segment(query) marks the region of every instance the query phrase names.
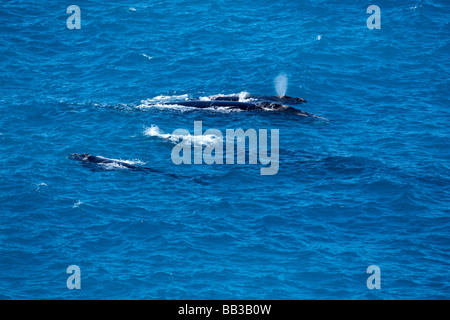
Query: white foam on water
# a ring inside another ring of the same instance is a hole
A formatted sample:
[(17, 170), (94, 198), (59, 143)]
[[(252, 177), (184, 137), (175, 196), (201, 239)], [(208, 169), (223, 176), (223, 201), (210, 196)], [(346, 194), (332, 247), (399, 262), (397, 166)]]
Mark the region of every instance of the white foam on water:
[(41, 192), (41, 189), (46, 187), (49, 186), (45, 183), (40, 183), (35, 185), (38, 187), (34, 190), (37, 192)]
[(143, 165), (146, 163), (138, 159), (129, 160), (117, 159), (110, 159), (114, 161), (118, 161), (131, 165)]
[(226, 98), (227, 97), (238, 97), (240, 102), (245, 102), (253, 100), (251, 97), (249, 92), (243, 91), (239, 93), (223, 94), (218, 94), (209, 96), (201, 97), (198, 99), (204, 101), (209, 101), (222, 98), (222, 97)]
[(144, 135), (152, 137), (158, 137), (162, 139), (172, 140), (174, 139), (178, 140), (177, 138), (170, 134), (162, 132), (159, 127), (155, 125), (151, 125), (151, 127), (149, 127), (145, 128), (144, 133)]
[[(141, 103), (134, 108), (144, 110), (152, 108), (163, 109), (175, 109), (183, 111), (192, 109), (189, 107), (175, 104), (176, 101), (185, 101), (189, 100), (189, 96), (186, 94), (181, 95), (171, 95), (173, 96), (162, 95), (151, 98), (145, 100), (141, 100)], [(173, 101), (173, 104), (169, 103)]]
[(187, 100), (189, 99), (189, 95), (188, 94), (185, 94), (181, 95), (160, 95), (153, 98), (148, 99), (145, 101), (152, 102), (163, 102), (174, 101)]
[(163, 132), (158, 126), (153, 125), (144, 129), (144, 135), (152, 137), (157, 137), (164, 140), (167, 140), (175, 144), (177, 144), (181, 142), (184, 143), (198, 145), (208, 145), (220, 141), (222, 141), (222, 137), (213, 135), (200, 135), (200, 136), (188, 134), (189, 135), (183, 135), (171, 134)]
[(128, 170), (129, 168), (120, 164), (121, 163), (99, 163), (98, 165), (102, 167), (103, 169), (108, 170)]
[(213, 106), (215, 107), (203, 108), (203, 110), (207, 110), (212, 111), (226, 113), (236, 112), (240, 112), (245, 111), (237, 108), (224, 106)]
[(263, 104), (262, 109), (265, 111), (278, 111), (287, 109), (289, 107), (286, 105), (284, 105), (284, 109), (279, 109), (281, 108), (270, 106), (272, 105), (264, 106)]
[(171, 104), (153, 103), (149, 103), (145, 102), (141, 104), (135, 107), (135, 108), (143, 110), (146, 110), (154, 108), (162, 110), (165, 109), (172, 109), (180, 111), (187, 111), (193, 109), (190, 107), (184, 106), (176, 104)]
[(74, 203), (72, 208), (78, 208), (82, 203), (83, 205), (83, 202), (79, 200), (75, 203)]
[(115, 162), (101, 163), (96, 164), (106, 170), (128, 170), (129, 168), (121, 164), (123, 163), (131, 165), (143, 165), (146, 163), (138, 159), (130, 160), (116, 159), (112, 158), (108, 158), (101, 156), (97, 156), (97, 158), (105, 159), (105, 160), (109, 161), (113, 161)]

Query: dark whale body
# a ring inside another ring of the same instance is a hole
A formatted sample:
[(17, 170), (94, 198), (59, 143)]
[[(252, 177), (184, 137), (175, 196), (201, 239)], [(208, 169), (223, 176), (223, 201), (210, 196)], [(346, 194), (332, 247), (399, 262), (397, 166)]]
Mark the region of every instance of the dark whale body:
[(266, 109), (277, 110), (283, 110), (289, 107), (288, 106), (274, 103), (265, 101), (249, 102), (244, 102), (228, 100), (225, 101), (221, 100), (190, 100), (186, 101), (177, 101), (165, 103), (162, 104), (174, 105), (173, 104), (197, 108), (206, 108), (223, 107), (227, 107), (234, 108), (242, 110), (262, 110)]
[[(151, 168), (131, 164), (125, 161), (115, 159), (111, 159), (100, 156), (96, 156), (90, 155), (85, 153), (81, 154), (74, 153), (69, 155), (68, 158), (72, 160), (76, 160), (83, 164), (83, 166), (91, 169), (91, 171), (102, 171), (106, 169), (104, 166), (110, 164), (120, 166), (116, 169), (120, 169), (120, 167), (123, 167), (133, 171), (138, 171), (148, 173), (153, 173), (165, 175), (174, 178), (184, 178), (193, 179), (176, 174), (164, 172)], [(203, 183), (200, 181), (192, 180), (198, 183)]]
[(302, 110), (291, 107), (287, 105), (275, 103), (270, 101), (256, 101), (246, 102), (236, 101), (229, 99), (231, 100), (192, 100), (182, 101), (166, 102), (161, 105), (178, 105), (196, 108), (214, 108), (221, 107), (232, 108), (242, 110), (253, 110), (276, 111), (286, 111), (301, 116), (305, 117), (309, 117), (322, 118), (320, 117)]
[(97, 156), (90, 155), (85, 153), (81, 154), (76, 154), (76, 153), (68, 156), (69, 159), (73, 160), (77, 160), (85, 166), (90, 168), (94, 170), (97, 169), (104, 169), (103, 165), (115, 165), (121, 168), (121, 167), (137, 171), (156, 172), (160, 172), (152, 168), (144, 167), (131, 164), (124, 161)]
[(210, 109), (219, 108), (228, 108), (249, 111), (257, 110), (268, 111), (283, 111), (304, 117), (311, 117), (326, 120), (326, 119), (299, 109), (290, 106), (289, 104), (297, 104), (306, 103), (306, 99), (287, 96), (254, 96), (238, 94), (233, 94), (231, 95), (217, 95), (195, 100), (187, 100), (163, 102), (157, 104), (162, 105), (176, 105), (203, 109), (212, 108)]
[[(306, 100), (302, 98), (299, 98), (287, 96), (250, 96), (246, 98), (249, 98), (264, 101), (282, 102), (290, 104), (297, 104), (306, 103)], [(240, 101), (240, 96), (238, 95), (231, 95), (227, 96), (211, 96), (210, 98), (211, 100), (230, 101)]]
[(82, 154), (73, 154), (69, 155), (69, 159), (73, 160), (77, 160), (83, 163), (88, 164), (88, 163), (95, 164), (113, 164), (125, 167), (129, 169), (138, 169), (143, 167), (136, 166), (120, 160), (111, 159), (99, 156), (94, 156), (84, 153)]

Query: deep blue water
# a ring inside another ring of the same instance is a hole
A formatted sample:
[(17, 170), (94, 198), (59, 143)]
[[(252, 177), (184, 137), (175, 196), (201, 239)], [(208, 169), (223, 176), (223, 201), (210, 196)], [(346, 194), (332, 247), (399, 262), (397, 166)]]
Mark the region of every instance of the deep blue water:
[[(178, 0), (105, 2), (101, 1), (45, 2), (35, 1), (2, 1), (0, 13), (0, 299), (450, 299), (449, 273), (450, 261), (450, 159), (449, 100), (450, 6), (447, 0), (411, 1), (302, 1)], [(203, 121), (203, 129), (279, 129), (279, 173), (269, 176), (260, 175), (261, 164), (227, 165), (173, 165), (171, 133), (178, 128), (194, 131), (194, 121)], [(256, 94), (275, 95), (274, 78), (283, 72), (289, 79), (287, 95), (304, 97), (308, 102), (300, 107), (330, 121), (308, 121), (280, 112), (235, 112), (151, 106), (154, 100), (248, 92)], [(85, 153), (129, 161), (161, 171), (153, 174), (112, 167), (93, 170), (67, 158), (70, 153)], [(66, 9), (71, 3), (81, 7), (81, 29), (68, 30)], [(81, 290), (69, 290), (66, 285), (68, 265), (78, 265), (81, 270)], [(366, 8), (374, 3), (381, 8), (381, 29), (368, 30)], [(368, 290), (366, 268), (376, 264), (381, 269), (381, 289)]]

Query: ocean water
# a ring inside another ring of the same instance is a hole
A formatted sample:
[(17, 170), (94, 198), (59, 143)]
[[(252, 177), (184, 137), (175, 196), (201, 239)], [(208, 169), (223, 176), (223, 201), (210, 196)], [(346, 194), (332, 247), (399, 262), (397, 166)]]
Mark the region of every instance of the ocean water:
[[(53, 2), (4, 0), (0, 8), (0, 299), (450, 299), (449, 275), (450, 259), (450, 149), (449, 138), (450, 4), (447, 0), (370, 2), (286, 0), (277, 1), (177, 0), (104, 2), (100, 1)], [(178, 140), (173, 132), (179, 128), (194, 132), (194, 121), (202, 121), (203, 129), (216, 128), (225, 134), (225, 129), (279, 129), (279, 169), (276, 175), (260, 175), (261, 164), (174, 164), (170, 155)], [(264, 95), (277, 95), (275, 78), (281, 74), (288, 78), (286, 94), (309, 101), (299, 107), (329, 120), (303, 119), (287, 113), (262, 111), (204, 110), (158, 105), (154, 102), (246, 92)], [(158, 170), (152, 174), (116, 166), (89, 168), (66, 157), (72, 153), (86, 153), (117, 159)], [(367, 6), (375, 4), (381, 8), (381, 29), (367, 28)], [(71, 4), (80, 6), (81, 29), (68, 29), (66, 8)], [(68, 266), (77, 265), (81, 271), (81, 289), (67, 289)], [(381, 289), (368, 289), (369, 265), (380, 267)]]

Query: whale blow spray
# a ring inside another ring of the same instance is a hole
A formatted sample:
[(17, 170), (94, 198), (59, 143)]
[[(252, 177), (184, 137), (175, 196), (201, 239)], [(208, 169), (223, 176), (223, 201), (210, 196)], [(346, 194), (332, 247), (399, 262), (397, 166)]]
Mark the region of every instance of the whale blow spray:
[(287, 75), (283, 73), (282, 73), (275, 78), (275, 86), (277, 94), (280, 97), (282, 97), (286, 95), (286, 93), (288, 82)]

